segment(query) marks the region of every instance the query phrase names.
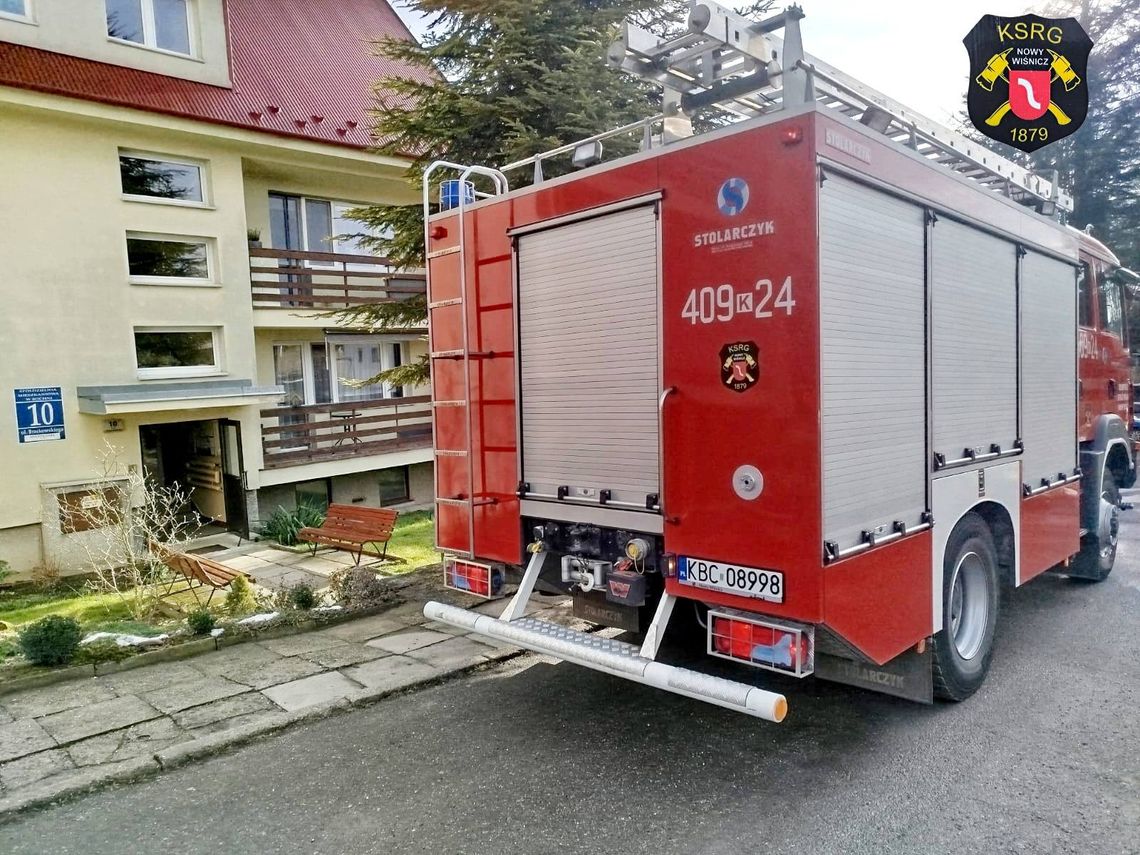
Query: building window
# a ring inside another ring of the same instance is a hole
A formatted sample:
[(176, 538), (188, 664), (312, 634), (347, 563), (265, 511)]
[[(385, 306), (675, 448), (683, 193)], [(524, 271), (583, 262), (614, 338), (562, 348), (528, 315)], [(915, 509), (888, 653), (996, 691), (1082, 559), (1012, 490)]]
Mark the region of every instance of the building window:
[(0, 17), (12, 17), (27, 21), (31, 20), (30, 0), (0, 0)]
[(379, 492), (380, 502), (382, 506), (404, 503), (410, 501), (408, 466), (380, 470), (377, 474), (379, 479)]
[(182, 55), (192, 55), (191, 38), (191, 0), (106, 0), (107, 33), (111, 38)]
[(194, 163), (146, 157), (139, 155), (120, 153), (119, 159), (123, 195), (194, 204), (205, 204), (205, 198), (202, 166)]
[(313, 252), (368, 255), (375, 254), (361, 243), (369, 232), (365, 224), (348, 217), (348, 212), (358, 206), (348, 203), (274, 193), (269, 195), (271, 238), (274, 248)]
[(295, 503), (297, 507), (304, 505), (326, 512), (330, 503), (330, 483), (328, 478), (310, 481), (295, 483)]
[(136, 360), (139, 378), (184, 377), (207, 375), (221, 373), (220, 328), (180, 328), (162, 329), (148, 328), (134, 330)]
[(173, 280), (184, 283), (206, 283), (211, 281), (209, 241), (204, 239), (187, 239), (128, 234), (127, 239), (128, 268), (131, 280), (145, 283), (157, 280), (161, 282)]
[(403, 343), (387, 341), (377, 337), (330, 336), (328, 342), (332, 349), (333, 365), (335, 376), (335, 397), (338, 402), (345, 402), (404, 397), (404, 388), (381, 382), (368, 382), (381, 372), (400, 366), (407, 361)]

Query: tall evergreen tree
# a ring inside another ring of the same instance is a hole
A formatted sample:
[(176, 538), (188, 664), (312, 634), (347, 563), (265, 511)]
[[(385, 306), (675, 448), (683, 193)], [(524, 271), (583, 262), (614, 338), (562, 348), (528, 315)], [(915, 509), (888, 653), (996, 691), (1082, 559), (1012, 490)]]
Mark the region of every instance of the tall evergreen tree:
[(1070, 222), (1080, 228), (1091, 225), (1093, 235), (1108, 244), (1127, 267), (1140, 268), (1140, 140), (1140, 0), (1057, 0), (1044, 7), (1046, 16), (1077, 18), (1095, 43), (1088, 63), (1089, 111), (1085, 123), (1074, 134), (1033, 154), (1029, 159), (1034, 170), (1059, 169), (1063, 185), (1073, 189), (1076, 201)]
[[(684, 0), (651, 3), (646, 0), (410, 0), (406, 6), (428, 17), (429, 25), (422, 44), (391, 38), (378, 42), (377, 52), (400, 63), (430, 71), (428, 82), (393, 76), (379, 82), (374, 127), (380, 154), (414, 157), (407, 178), (418, 192), (425, 167), (441, 157), (454, 162), (503, 165), (651, 115), (658, 92), (606, 65), (605, 54), (620, 21), (633, 13), (646, 25), (684, 25), (689, 4)], [(365, 243), (400, 266), (417, 267), (423, 264), (423, 227), (421, 206), (376, 205), (352, 211), (352, 216), (366, 225), (372, 237), (361, 236)], [(352, 308), (340, 314), (341, 324), (373, 330), (422, 325), (427, 312), (424, 298)], [(379, 377), (400, 386), (426, 382), (425, 361), (386, 371)], [(607, 152), (635, 151), (637, 140), (607, 142)], [(761, 0), (741, 9), (741, 14), (758, 15), (772, 5), (773, 0)], [(543, 164), (547, 178), (571, 168), (568, 160)], [(511, 174), (512, 186), (525, 185), (532, 177), (527, 169)]]

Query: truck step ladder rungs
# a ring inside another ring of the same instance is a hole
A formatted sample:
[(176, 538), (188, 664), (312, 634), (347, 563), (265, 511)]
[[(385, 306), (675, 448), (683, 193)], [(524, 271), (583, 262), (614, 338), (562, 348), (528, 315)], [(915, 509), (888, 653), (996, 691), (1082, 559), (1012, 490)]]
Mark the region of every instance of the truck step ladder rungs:
[[(474, 559), (474, 507), (494, 501), (475, 497), (475, 462), (472, 455), (471, 362), (473, 358), (483, 358), (489, 354), (472, 352), (469, 341), (468, 290), (465, 248), (465, 213), (467, 205), (466, 193), (460, 190), (456, 210), (457, 247), (429, 254), (429, 272), (427, 278), (427, 294), (429, 341), (429, 366), (432, 390), (435, 386), (436, 361), (443, 360), (462, 363), (464, 397), (460, 400), (434, 400), (432, 406), (432, 432), (434, 492), (437, 507), (460, 507), (465, 509), (468, 535), (466, 551), (448, 547), (447, 552)], [(475, 174), (489, 179), (494, 189), (491, 193), (476, 192), (477, 197), (494, 196), (509, 192), (509, 183), (501, 171), (487, 167), (459, 164), (441, 160), (434, 162), (425, 170), (422, 181), (425, 247), (430, 246), (429, 225), (433, 176), (442, 171), (458, 172), (460, 189)], [(435, 301), (432, 296), (431, 257), (458, 254), (459, 296)], [(435, 311), (458, 305), (463, 316), (461, 347), (437, 351), (432, 316)], [(464, 408), (464, 446), (460, 448), (439, 448), (438, 412), (442, 408)], [(442, 496), (440, 490), (440, 458), (457, 458), (466, 460), (466, 489), (457, 495)], [(436, 549), (440, 548), (437, 524)]]

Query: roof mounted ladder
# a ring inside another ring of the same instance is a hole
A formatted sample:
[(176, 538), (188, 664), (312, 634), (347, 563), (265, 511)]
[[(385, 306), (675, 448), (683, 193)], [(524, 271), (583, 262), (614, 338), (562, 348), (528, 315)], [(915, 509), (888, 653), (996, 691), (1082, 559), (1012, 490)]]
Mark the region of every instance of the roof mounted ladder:
[(713, 107), (746, 119), (814, 101), (868, 127), (992, 191), (998, 192), (1048, 215), (1073, 210), (1073, 197), (1060, 188), (1056, 171), (1049, 177), (1040, 176), (957, 132), (918, 113), (831, 66), (803, 52), (799, 21), (805, 16), (801, 8), (794, 5), (771, 17), (755, 23), (710, 0), (691, 0), (686, 32), (674, 38), (661, 38), (628, 20), (607, 53), (610, 64), (663, 87), (666, 115), (682, 115)]
[[(501, 171), (487, 167), (458, 164), (442, 160), (431, 163), (424, 173), (422, 181), (425, 247), (430, 246), (430, 225), (432, 176), (443, 170), (458, 172), (460, 189), (456, 211), (457, 246), (459, 278), (459, 297), (438, 301), (433, 300), (429, 262), (426, 286), (429, 335), (429, 367), (433, 393), (435, 388), (435, 363), (440, 360), (454, 360), (462, 363), (464, 396), (462, 400), (432, 401), (432, 436), (434, 493), (437, 505), (459, 506), (466, 508), (468, 539), (464, 557), (474, 558), (474, 507), (487, 500), (476, 499), (474, 463), (472, 453), (471, 362), (474, 356), (470, 348), (469, 332), (465, 213), (468, 204), (467, 195), (462, 189), (471, 176), (478, 175), (489, 179), (493, 188), (492, 192), (475, 191), (475, 198), (486, 198), (509, 192), (509, 183)], [(460, 350), (437, 351), (432, 316), (437, 309), (459, 305), (463, 318)], [(464, 448), (439, 448), (437, 414), (441, 407), (462, 407), (465, 412)], [(463, 458), (466, 462), (466, 491), (454, 496), (441, 496), (439, 480), (440, 457)], [(448, 552), (457, 553), (456, 549), (448, 548)], [(436, 546), (439, 549), (437, 525)]]

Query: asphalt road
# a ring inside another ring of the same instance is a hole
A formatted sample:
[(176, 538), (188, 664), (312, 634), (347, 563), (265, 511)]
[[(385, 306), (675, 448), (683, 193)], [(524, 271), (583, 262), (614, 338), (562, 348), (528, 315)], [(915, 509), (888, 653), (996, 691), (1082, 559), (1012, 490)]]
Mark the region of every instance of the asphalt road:
[(786, 686), (791, 712), (783, 725), (768, 724), (567, 665), (526, 657), (499, 669), (305, 726), (217, 758), (148, 780), (105, 790), (25, 816), (0, 828), (0, 851), (9, 855), (159, 853), (494, 853), (876, 853), (1140, 853), (1140, 506), (1128, 515), (1117, 567), (1107, 583), (1091, 586), (1047, 576), (1006, 597), (995, 664), (982, 691), (965, 704), (925, 707), (818, 681)]

